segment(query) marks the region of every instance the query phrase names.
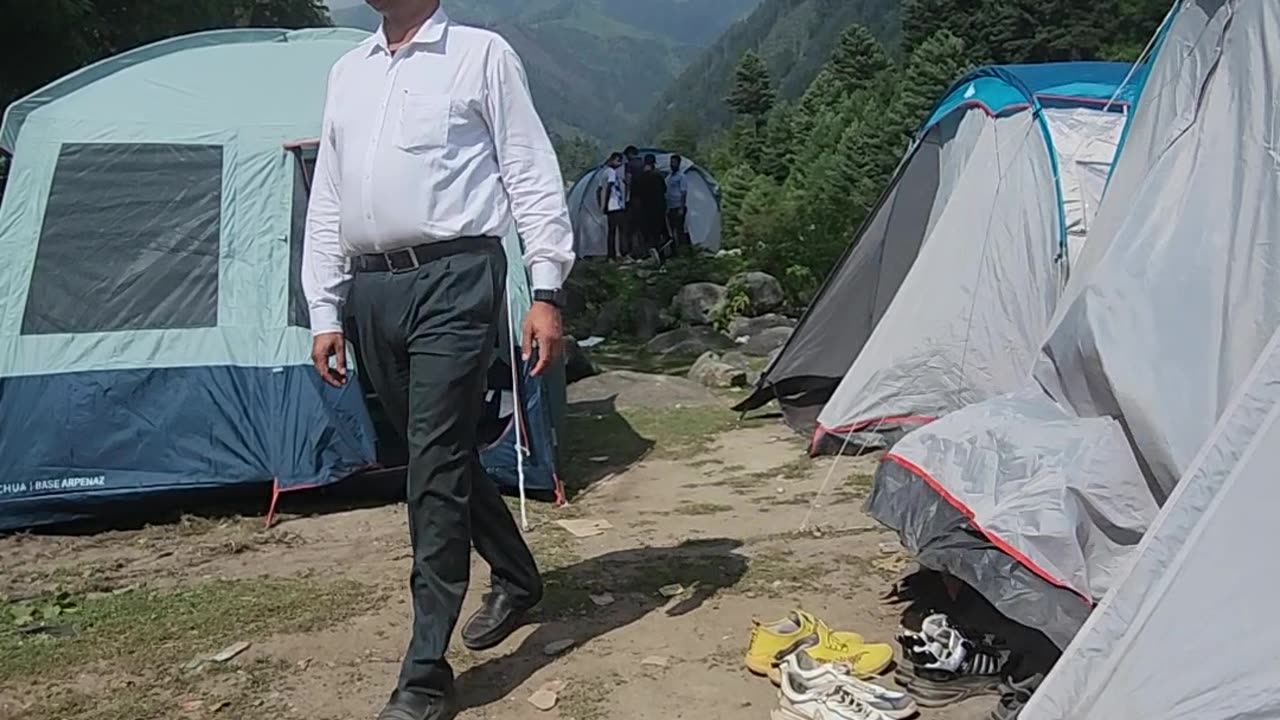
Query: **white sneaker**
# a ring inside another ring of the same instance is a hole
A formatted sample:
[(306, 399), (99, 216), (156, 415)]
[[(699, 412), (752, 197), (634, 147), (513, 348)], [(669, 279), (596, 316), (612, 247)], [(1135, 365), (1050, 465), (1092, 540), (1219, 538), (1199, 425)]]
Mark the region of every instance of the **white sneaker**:
[(783, 671), (781, 675), (781, 687), (779, 693), (779, 707), (771, 713), (771, 720), (890, 720), (889, 716), (871, 706), (845, 687), (806, 683), (799, 673)]
[(827, 664), (816, 661), (807, 651), (802, 650), (787, 657), (779, 668), (784, 676), (793, 675), (793, 687), (800, 685), (828, 692), (844, 689), (890, 720), (903, 720), (917, 714), (918, 708), (913, 699), (905, 693), (893, 691), (858, 679), (847, 664)]

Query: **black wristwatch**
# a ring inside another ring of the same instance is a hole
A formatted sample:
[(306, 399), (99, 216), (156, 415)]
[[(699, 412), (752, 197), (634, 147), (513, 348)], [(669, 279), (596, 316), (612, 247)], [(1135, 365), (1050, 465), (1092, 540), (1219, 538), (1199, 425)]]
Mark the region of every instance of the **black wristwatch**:
[(558, 309), (562, 308), (561, 296), (562, 298), (562, 291), (556, 290), (537, 289), (533, 291), (532, 298), (534, 302), (544, 302), (552, 305)]

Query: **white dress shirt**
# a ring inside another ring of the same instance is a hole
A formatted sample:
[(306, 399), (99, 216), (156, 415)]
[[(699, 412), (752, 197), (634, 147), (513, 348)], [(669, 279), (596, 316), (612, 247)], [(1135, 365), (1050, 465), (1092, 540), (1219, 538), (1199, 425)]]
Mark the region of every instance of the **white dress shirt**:
[(504, 236), (513, 218), (524, 245), (533, 289), (559, 289), (574, 262), (572, 230), (557, 157), (533, 104), (522, 64), (513, 49), (496, 33), (451, 23), (441, 8), (394, 54), (381, 30), (337, 61), (330, 73), (323, 124), (307, 217), (302, 281), (308, 301), (313, 334), (342, 331), (342, 310), (351, 276), (349, 257), (470, 236)]

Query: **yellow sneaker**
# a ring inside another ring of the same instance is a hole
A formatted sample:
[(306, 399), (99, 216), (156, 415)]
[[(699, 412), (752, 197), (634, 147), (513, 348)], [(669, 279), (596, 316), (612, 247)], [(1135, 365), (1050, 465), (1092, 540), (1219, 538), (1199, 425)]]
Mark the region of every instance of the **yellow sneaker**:
[(850, 666), (855, 674), (861, 677), (874, 676), (887, 668), (893, 660), (893, 648), (886, 644), (866, 644), (861, 635), (852, 632), (832, 631), (822, 620), (802, 611), (794, 611), (785, 619), (768, 623), (754, 622), (750, 643), (745, 660), (746, 666), (752, 673), (768, 677), (776, 684), (781, 681), (777, 665), (783, 658), (799, 649), (806, 649), (814, 659), (824, 663), (842, 663)]

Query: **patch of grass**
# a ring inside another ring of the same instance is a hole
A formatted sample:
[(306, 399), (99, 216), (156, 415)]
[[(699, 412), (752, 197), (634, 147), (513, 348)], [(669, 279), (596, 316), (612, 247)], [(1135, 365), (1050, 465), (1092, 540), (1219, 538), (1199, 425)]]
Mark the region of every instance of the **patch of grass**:
[(652, 441), (656, 455), (669, 458), (693, 459), (709, 450), (710, 445), (716, 436), (737, 428), (756, 427), (768, 424), (768, 420), (750, 419), (739, 421), (739, 416), (727, 407), (708, 406), (699, 407), (660, 409), (636, 409), (624, 411), (623, 414), (637, 434)]
[(728, 505), (713, 503), (686, 503), (676, 507), (674, 511), (677, 514), (689, 516), (699, 516), (719, 514), (732, 511), (733, 507)]
[(68, 637), (21, 633), (14, 629), (0, 630), (0, 682), (47, 677), (53, 673), (65, 677), (76, 668), (107, 661), (115, 671), (147, 675), (179, 665), (198, 655), (212, 653), (229, 643), (266, 633), (301, 632), (327, 626), (358, 614), (370, 601), (367, 588), (355, 582), (343, 581), (325, 584), (301, 580), (256, 579), (204, 583), (172, 592), (135, 591), (86, 600), (79, 604), (79, 612), (64, 619), (75, 633)]
[(697, 355), (656, 355), (647, 351), (643, 343), (608, 342), (589, 350), (590, 356), (603, 370), (626, 370), (643, 373), (685, 376), (697, 359)]

